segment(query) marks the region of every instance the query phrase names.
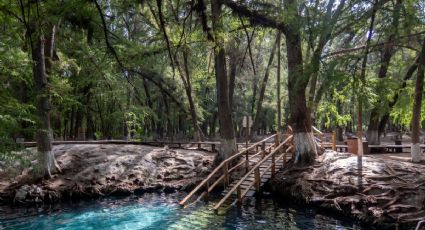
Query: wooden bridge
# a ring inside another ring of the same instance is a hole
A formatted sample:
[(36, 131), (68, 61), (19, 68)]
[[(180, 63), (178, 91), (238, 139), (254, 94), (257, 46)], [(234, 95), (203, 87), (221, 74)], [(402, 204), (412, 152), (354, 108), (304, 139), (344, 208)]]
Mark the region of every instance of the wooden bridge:
[(253, 144), (249, 147), (242, 150), (222, 162), (194, 189), (178, 204), (185, 207), (191, 199), (195, 197), (195, 194), (201, 193), (195, 202), (209, 195), (218, 185), (223, 185), (224, 189), (222, 192), (223, 197), (213, 208), (216, 213), (220, 207), (232, 205), (237, 202), (241, 203), (244, 197), (249, 197), (260, 191), (262, 185), (275, 175), (276, 172), (292, 157), (290, 153), (293, 148), (292, 143), (292, 135), (289, 133), (285, 135), (278, 133)]

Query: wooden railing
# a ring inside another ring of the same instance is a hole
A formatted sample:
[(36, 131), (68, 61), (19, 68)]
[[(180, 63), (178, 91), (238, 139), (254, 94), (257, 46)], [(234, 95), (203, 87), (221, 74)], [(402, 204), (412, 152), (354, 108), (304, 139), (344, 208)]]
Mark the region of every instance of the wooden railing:
[(314, 126), (312, 126), (313, 130), (313, 133), (317, 135), (320, 141), (320, 146), (323, 150), (325, 148), (327, 143), (325, 141), (325, 136), (331, 136), (331, 140), (330, 145), (331, 143), (332, 150), (336, 151), (337, 148), (336, 143), (336, 134), (335, 132), (329, 133), (325, 133), (321, 131), (317, 128)]
[[(223, 161), (194, 189), (181, 201), (178, 203), (182, 206), (185, 206), (188, 201), (198, 192), (203, 188), (205, 188), (205, 192), (199, 197), (207, 196), (219, 183), (223, 182), (226, 187), (230, 184), (230, 173), (235, 171), (238, 168), (243, 165), (245, 166), (245, 170), (248, 171), (249, 169), (249, 160), (256, 156), (260, 154), (265, 155), (267, 151), (271, 152), (271, 150), (275, 144), (279, 142), (280, 134), (275, 134), (260, 141), (253, 144), (249, 147), (228, 158)], [(234, 161), (243, 156), (245, 157), (245, 159), (229, 169), (229, 167)], [(253, 155), (249, 157), (249, 151), (253, 150), (259, 146), (261, 147), (261, 151), (260, 151)], [(275, 142), (271, 147), (266, 148), (266, 142), (275, 137)], [(218, 178), (211, 184), (210, 185), (212, 178)]]
[[(227, 193), (213, 208), (216, 213), (218, 210), (231, 195), (236, 191), (237, 197), (237, 202), (242, 202), (242, 200), (250, 189), (254, 186), (257, 192), (260, 190), (261, 177), (270, 170), (273, 177), (275, 173), (275, 169), (276, 163), (280, 160), (286, 161), (286, 156), (287, 152), (285, 148), (292, 140), (293, 136), (291, 134), (286, 140), (281, 143), (270, 153), (266, 156), (253, 167), (241, 178), (239, 180)], [(254, 172), (254, 181), (247, 186), (244, 191), (241, 191), (241, 185)], [(272, 162), (269, 166), (260, 173), (260, 168), (264, 163), (270, 159), (271, 157)], [(275, 156), (281, 154), (277, 158)]]

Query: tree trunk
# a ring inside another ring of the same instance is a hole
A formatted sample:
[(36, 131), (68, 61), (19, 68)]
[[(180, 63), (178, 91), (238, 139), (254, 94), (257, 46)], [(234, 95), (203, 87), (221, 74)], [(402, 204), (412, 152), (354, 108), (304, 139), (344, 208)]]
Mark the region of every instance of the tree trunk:
[(277, 112), (277, 129), (278, 131), (282, 131), (282, 123), (281, 104), (281, 32), (279, 31), (277, 39), (277, 57), (278, 61), (277, 70)]
[[(392, 33), (389, 35), (387, 43), (383, 47), (381, 57), (381, 63), (380, 68), (378, 74), (378, 78), (381, 79), (386, 78), (388, 70), (389, 65), (394, 52), (393, 45), (394, 40), (398, 30), (397, 30), (399, 22), (399, 12), (401, 4), (401, 0), (397, 0), (397, 3), (395, 7), (392, 25)], [(381, 106), (382, 102), (381, 97), (371, 112), (367, 135), (368, 139), (368, 143), (372, 145), (380, 145), (380, 139), (382, 131), (380, 131), (380, 119), (381, 117), (380, 110), (382, 110)]]
[(412, 123), (411, 121), (412, 127), (412, 139), (411, 154), (412, 162), (420, 162), (422, 159), (422, 155), (420, 147), (420, 140), (421, 112), (422, 100), (424, 80), (425, 56), (425, 39), (423, 43), (419, 61), (417, 76), (415, 87), (414, 102), (413, 108)]
[(293, 22), (289, 24), (285, 34), (286, 40), (288, 67), (288, 88), (290, 112), (290, 123), (293, 129), (295, 152), (295, 165), (306, 165), (314, 163), (315, 159), (317, 155), (317, 151), (312, 130), (311, 116), (307, 108), (305, 91), (309, 80), (308, 76), (304, 74), (303, 67), (301, 40), (300, 28), (295, 24), (301, 19), (297, 12), (297, 5), (295, 0), (284, 2), (288, 13), (294, 14)]
[(52, 150), (52, 145), (53, 137), (50, 125), (50, 112), (51, 108), (49, 96), (49, 89), (45, 66), (44, 45), (45, 41), (42, 35), (38, 35), (32, 50), (32, 59), (34, 63), (33, 68), (33, 74), (37, 97), (36, 98), (36, 105), (39, 127), (37, 131), (37, 141), (38, 161), (40, 166), (39, 171), (42, 176), (50, 178), (55, 171), (55, 163), (54, 154)]
[[(236, 142), (231, 110), (230, 105), (229, 91), (226, 67), (226, 58), (223, 39), (219, 36), (215, 36), (215, 42), (216, 46), (214, 50), (215, 71), (217, 91), (218, 113), (220, 132), (220, 150), (217, 159), (218, 162), (223, 160), (234, 154), (236, 151)], [(221, 4), (220, 0), (211, 0), (212, 24), (213, 29), (216, 34), (220, 32), (222, 25), (220, 21), (221, 8)]]
[(279, 33), (278, 31), (276, 40), (272, 48), (267, 67), (266, 68), (265, 74), (261, 85), (259, 96), (256, 107), (256, 111), (253, 123), (251, 134), (251, 138), (254, 137), (258, 129), (261, 115), (262, 107), (263, 99), (264, 101), (265, 92), (268, 80), (269, 74), (273, 61), (275, 55), (275, 51), (277, 46), (278, 41), (279, 43), (280, 31)]
[[(142, 78), (144, 90), (147, 101), (147, 104), (151, 111), (154, 111), (153, 104), (151, 98), (150, 91), (149, 93), (149, 88), (147, 82), (145, 78)], [(147, 131), (152, 131), (152, 133), (155, 129), (155, 120), (153, 116), (150, 116), (150, 129)]]
[(186, 95), (188, 99), (191, 118), (193, 128), (194, 132), (194, 139), (197, 141), (203, 141), (205, 138), (203, 133), (198, 123), (198, 118), (194, 101), (193, 100), (192, 93), (192, 89), (190, 76), (190, 72), (188, 64), (188, 58), (187, 51), (185, 48), (183, 52), (184, 72), (178, 60), (176, 59), (175, 61), (182, 81), (185, 89)]
[(372, 37), (374, 25), (376, 11), (374, 10), (372, 13), (370, 24), (368, 32), (368, 36), (366, 42), (363, 58), (361, 69), (361, 73), (359, 77), (360, 81), (359, 80), (360, 85), (358, 91), (358, 119), (357, 128), (358, 148), (358, 152), (359, 162), (361, 162), (361, 156), (362, 158), (364, 152), (363, 147), (363, 126), (362, 128), (363, 122), (363, 102), (361, 97), (361, 93), (365, 84), (366, 84), (366, 72), (367, 62), (369, 51), (370, 42)]

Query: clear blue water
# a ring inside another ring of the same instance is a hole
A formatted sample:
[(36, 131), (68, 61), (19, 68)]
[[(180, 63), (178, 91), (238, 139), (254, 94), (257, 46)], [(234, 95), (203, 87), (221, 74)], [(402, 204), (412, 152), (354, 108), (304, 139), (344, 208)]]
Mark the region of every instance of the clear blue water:
[(33, 208), (29, 209), (0, 207), (0, 230), (7, 229), (29, 229), (33, 230), (44, 229), (60, 229), (65, 230), (88, 229), (115, 229), (119, 230), (130, 229), (236, 229), (318, 229), (367, 229), (360, 227), (353, 222), (332, 217), (321, 214), (310, 208), (293, 208), (276, 203), (271, 199), (247, 200), (241, 208), (233, 207), (224, 215), (216, 215), (210, 209), (210, 205), (201, 204), (182, 209), (176, 204), (185, 194), (157, 194), (147, 194), (137, 197), (119, 198), (110, 198), (93, 201), (84, 201), (72, 204), (62, 204), (55, 207), (51, 207), (49, 211)]

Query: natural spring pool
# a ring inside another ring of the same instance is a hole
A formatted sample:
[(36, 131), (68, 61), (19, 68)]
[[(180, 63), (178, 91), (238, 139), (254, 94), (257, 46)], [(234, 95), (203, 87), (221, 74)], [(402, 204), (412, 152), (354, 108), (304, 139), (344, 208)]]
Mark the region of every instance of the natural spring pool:
[(73, 230), (80, 229), (115, 229), (119, 230), (130, 229), (213, 229), (288, 229), (292, 230), (299, 229), (333, 229), (337, 230), (348, 229), (369, 229), (361, 226), (352, 221), (323, 214), (312, 208), (285, 206), (270, 198), (254, 199), (246, 200), (241, 208), (233, 207), (224, 215), (216, 215), (210, 210), (210, 206), (202, 203), (183, 209), (178, 205), (178, 201), (185, 195), (181, 193), (167, 194), (150, 193), (142, 195), (123, 198), (106, 198), (97, 200), (63, 204), (53, 206), (49, 210), (33, 208), (20, 208), (0, 207), (0, 230), (7, 229), (26, 229), (30, 230), (47, 229)]

